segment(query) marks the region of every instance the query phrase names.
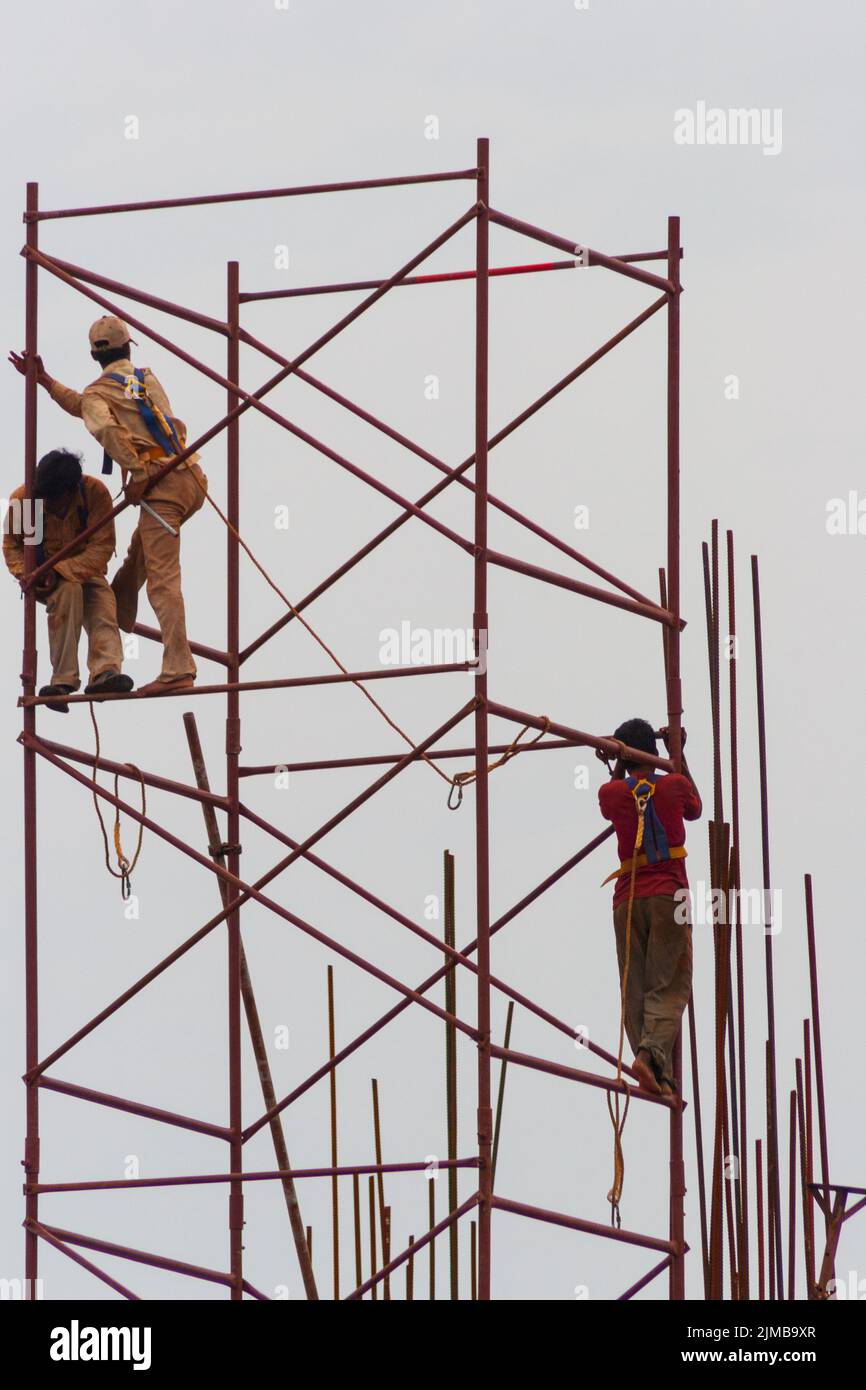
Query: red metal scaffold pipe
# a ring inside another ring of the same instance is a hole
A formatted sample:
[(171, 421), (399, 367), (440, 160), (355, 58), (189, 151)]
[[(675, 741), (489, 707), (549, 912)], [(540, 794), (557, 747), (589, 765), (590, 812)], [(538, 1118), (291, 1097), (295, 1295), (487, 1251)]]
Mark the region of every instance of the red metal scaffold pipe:
[[(669, 1113), (670, 1195), (668, 1238), (603, 1227), (588, 1219), (497, 1196), (493, 1191), (491, 1061), (493, 1056), (582, 1085), (616, 1089), (621, 1082), (491, 1043), (491, 992), (499, 989), (560, 1034), (575, 1037), (574, 1029), (491, 973), (491, 937), (609, 837), (608, 828), (491, 924), (489, 757), (512, 746), (490, 746), (489, 718), (517, 721), (558, 737), (530, 745), (538, 749), (587, 745), (610, 752), (611, 741), (495, 702), (488, 692), (488, 572), (490, 563), (663, 625), (670, 759), (645, 759), (669, 770), (679, 767), (681, 754), (679, 460), (679, 218), (669, 218), (666, 251), (608, 256), (489, 208), (489, 141), (481, 138), (474, 168), (443, 173), (40, 211), (36, 184), (27, 185), (25, 269), (26, 284), (25, 463), (29, 492), (37, 457), (37, 285), (41, 269), (112, 313), (116, 308), (98, 289), (130, 299), (215, 332), (226, 339), (225, 377), (128, 314), (130, 322), (226, 391), (226, 413), (168, 466), (225, 430), (227, 458), (226, 651), (192, 644), (194, 651), (226, 667), (226, 682), (196, 692), (226, 696), (226, 787), (224, 797), (146, 772), (141, 779), (167, 794), (195, 799), (226, 814), (226, 838), (217, 863), (101, 787), (97, 794), (219, 879), (225, 908), (41, 1061), (37, 1042), (36, 757), (86, 788), (90, 782), (62, 758), (126, 776), (128, 767), (38, 738), (36, 684), (35, 549), (27, 546), (22, 683), (23, 731), (27, 1103), (25, 1261), (29, 1297), (34, 1297), (39, 1241), (45, 1241), (129, 1299), (138, 1296), (72, 1249), (76, 1245), (225, 1286), (232, 1300), (265, 1297), (245, 1278), (243, 1257), (244, 1183), (286, 1177), (289, 1170), (244, 1172), (243, 1146), (251, 1137), (413, 1003), (450, 1022), (476, 1046), (478, 1151), (451, 1166), (478, 1173), (477, 1190), (396, 1257), (383, 1250), (382, 1265), (348, 1297), (370, 1294), (402, 1264), (477, 1207), (477, 1267), (469, 1284), (482, 1302), (492, 1294), (492, 1214), (494, 1209), (664, 1253), (665, 1258), (621, 1296), (627, 1300), (668, 1268), (671, 1299), (685, 1297), (683, 1106), (679, 1100), (644, 1096)], [(306, 768), (389, 764), (387, 772), (300, 844), (240, 803), (240, 777), (262, 769), (240, 767), (242, 694), (251, 689), (328, 683), (361, 685), (383, 673), (372, 671), (242, 683), (242, 662), (403, 524), (414, 517), (452, 542), (472, 558), (475, 660), (385, 673), (473, 675), (474, 697), (424, 741), (395, 756), (308, 761)], [(390, 277), (274, 292), (241, 292), (238, 262), (228, 262), (225, 322), (39, 252), (39, 221), (440, 182), (474, 179), (477, 202)], [(666, 590), (660, 606), (489, 493), (488, 452), (661, 309), (667, 309), (667, 527)], [(293, 434), (397, 505), (398, 518), (245, 649), (241, 647), (240, 580), (240, 417), (251, 407)], [(302, 365), (393, 288), (459, 281), (473, 283), (475, 302), (474, 452), (454, 469), (307, 372)], [(405, 768), (424, 760), (432, 767), (457, 753), (474, 760), (476, 936), (462, 951), (447, 947), (309, 850)], [(397, 1004), (263, 1115), (244, 1126), (242, 1111), (242, 949), (240, 908), (252, 900), (400, 993)], [(199, 1120), (45, 1075), (49, 1067), (224, 921), (227, 946), (227, 1124)], [(598, 266), (662, 296), (491, 437), (488, 421), (490, 279), (577, 266)], [(169, 1175), (139, 1180), (40, 1183), (38, 1097), (40, 1088), (184, 1128), (228, 1144), (227, 1171), (205, 1175)], [(228, 1186), (228, 1270), (213, 1270), (39, 1222), (39, 1193), (217, 1184)], [(262, 888), (300, 859), (329, 875), (445, 954), (446, 962), (414, 991), (262, 894)], [(292, 374), (436, 468), (444, 476), (414, 504), (265, 405), (263, 397)], [(358, 290), (373, 291), (296, 357), (288, 359), (241, 328), (241, 304), (261, 299)], [(599, 588), (488, 548), (489, 507), (497, 508), (612, 587)], [(560, 248), (578, 260), (490, 267), (491, 223)], [(289, 845), (292, 851), (254, 884), (245, 883), (240, 860), (241, 818)], [(474, 1027), (425, 998), (431, 986), (457, 968), (475, 976), (477, 1013)], [(474, 494), (472, 540), (459, 536), (423, 509), (454, 481)], [(475, 265), (468, 271), (409, 274), (462, 228), (475, 222)], [(280, 370), (253, 393), (240, 387), (241, 342), (276, 361)], [(347, 1164), (295, 1170), (294, 1177), (418, 1172), (423, 1165), (411, 1161), (391, 1164)], [(471, 712), (475, 726), (471, 750), (440, 750), (437, 741)], [(666, 279), (637, 267), (636, 262), (665, 259)], [(617, 1060), (597, 1044), (588, 1048), (609, 1067)], [(38, 567), (50, 571), (65, 551)], [(674, 1073), (681, 1082), (679, 1042)]]

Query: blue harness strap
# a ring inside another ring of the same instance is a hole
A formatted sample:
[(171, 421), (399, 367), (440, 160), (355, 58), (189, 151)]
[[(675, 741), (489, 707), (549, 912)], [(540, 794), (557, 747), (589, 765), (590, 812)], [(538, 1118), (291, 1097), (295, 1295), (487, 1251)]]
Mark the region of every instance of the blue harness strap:
[(664, 827), (654, 807), (654, 796), (656, 780), (656, 773), (650, 773), (640, 778), (629, 776), (625, 783), (636, 797), (638, 787), (649, 787), (644, 810), (644, 837), (642, 850), (646, 855), (648, 864), (671, 859), (670, 847)]
[[(148, 432), (164, 453), (168, 457), (180, 452), (182, 447), (173, 420), (154, 407), (148, 396), (144, 383), (145, 369), (136, 367), (131, 378), (115, 372), (105, 373), (107, 378), (122, 386), (127, 393), (135, 400), (143, 423)], [(104, 451), (102, 467), (103, 474), (112, 474), (113, 462), (108, 452)], [(137, 381), (137, 389), (130, 388), (133, 380)]]
[[(78, 482), (79, 501), (78, 506), (79, 533), (87, 528), (88, 522), (88, 508), (83, 479)], [(40, 542), (36, 550), (37, 561), (38, 565), (44, 564), (47, 558), (44, 542)]]

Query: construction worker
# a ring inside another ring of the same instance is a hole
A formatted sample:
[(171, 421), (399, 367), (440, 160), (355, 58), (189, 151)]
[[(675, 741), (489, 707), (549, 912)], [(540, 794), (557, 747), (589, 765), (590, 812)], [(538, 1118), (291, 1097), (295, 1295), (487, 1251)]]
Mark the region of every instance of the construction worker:
[[(88, 636), (88, 694), (126, 693), (134, 687), (130, 677), (121, 673), (122, 649), (118, 628), (115, 596), (105, 577), (109, 558), (116, 544), (113, 519), (78, 546), (35, 584), (35, 599), (46, 606), (52, 675), (51, 683), (40, 688), (39, 696), (56, 697), (48, 707), (66, 714), (70, 706), (61, 698), (79, 689), (78, 649), (82, 626)], [(3, 553), (8, 569), (19, 582), (25, 577), (25, 544), (33, 543), (42, 531), (35, 555), (39, 566), (92, 524), (113, 511), (110, 490), (97, 478), (83, 475), (80, 456), (62, 448), (47, 453), (37, 464), (33, 489), (37, 524), (31, 536), (24, 533), (23, 485), (12, 492), (4, 528)]]
[[(180, 564), (180, 526), (202, 506), (208, 485), (195, 453), (150, 488), (154, 475), (185, 447), (186, 431), (182, 422), (174, 417), (162, 386), (149, 369), (132, 367), (129, 327), (113, 314), (98, 318), (89, 331), (91, 356), (103, 369), (101, 376), (80, 393), (51, 378), (38, 357), (37, 378), (55, 402), (72, 415), (79, 416), (104, 449), (103, 473), (112, 472), (112, 460), (120, 465), (127, 501), (142, 508), (125, 560), (112, 582), (120, 627), (131, 632), (135, 626), (139, 591), (146, 581), (148, 597), (158, 621), (163, 643), (162, 670), (157, 680), (140, 688), (139, 694), (160, 694), (193, 686), (197, 669), (187, 639)], [(25, 355), (10, 353), (10, 361), (21, 373), (26, 370)]]
[[(682, 774), (661, 775), (647, 766), (617, 759), (609, 782), (598, 789), (601, 814), (616, 829), (620, 867), (604, 881), (616, 880), (612, 908), (622, 994), (628, 944), (628, 967), (624, 987), (625, 1031), (635, 1055), (634, 1069), (644, 1090), (670, 1095), (674, 1093), (672, 1054), (692, 987), (692, 945), (685, 854), (685, 821), (698, 819), (702, 812), (701, 799), (683, 755)], [(613, 736), (620, 744), (656, 756), (658, 743), (651, 725), (643, 719), (631, 719), (618, 726)], [(632, 874), (641, 807), (643, 826), (642, 840)], [(667, 747), (668, 729), (660, 731)]]

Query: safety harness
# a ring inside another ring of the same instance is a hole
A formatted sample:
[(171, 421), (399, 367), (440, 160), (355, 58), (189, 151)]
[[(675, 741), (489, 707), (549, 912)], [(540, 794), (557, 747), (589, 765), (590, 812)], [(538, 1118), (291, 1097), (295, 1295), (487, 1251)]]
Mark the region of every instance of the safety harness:
[[(86, 494), (83, 479), (78, 481), (78, 508), (79, 534), (88, 528), (88, 510)], [(44, 541), (41, 541), (36, 549), (37, 564), (41, 566), (45, 563), (47, 558)]]
[[(631, 954), (632, 921), (637, 870), (647, 864), (685, 857), (685, 846), (669, 847), (667, 835), (653, 803), (657, 775), (652, 771), (639, 778), (631, 776), (625, 779), (634, 800), (637, 822), (634, 850), (631, 858), (621, 862), (619, 868), (606, 878), (603, 885), (624, 874), (629, 874), (629, 882), (626, 915), (624, 954), (621, 983), (621, 1007), (616, 1081), (623, 1083), (623, 1059), (627, 989)], [(623, 1107), (621, 1093), (608, 1091), (606, 1099), (613, 1130), (614, 1150), (613, 1181), (607, 1196), (611, 1209), (611, 1225), (621, 1228), (620, 1206), (625, 1176), (623, 1136), (630, 1099), (630, 1093), (626, 1084)]]
[(654, 863), (686, 857), (687, 852), (685, 846), (670, 846), (664, 827), (654, 807), (653, 800), (656, 787), (656, 773), (650, 773), (640, 778), (626, 777), (626, 786), (632, 791), (639, 820), (643, 816), (643, 833), (642, 842), (636, 842), (635, 852), (632, 858), (620, 862), (620, 866), (603, 880), (602, 886), (622, 875)]
[[(170, 457), (180, 452), (184, 446), (172, 419), (164, 414), (151, 398), (145, 384), (145, 368), (135, 368), (130, 375), (113, 372), (104, 373), (105, 377), (122, 386), (126, 397), (135, 401), (143, 424), (160, 450), (154, 457)], [(108, 452), (104, 451), (102, 467), (102, 474), (112, 474), (113, 461)]]

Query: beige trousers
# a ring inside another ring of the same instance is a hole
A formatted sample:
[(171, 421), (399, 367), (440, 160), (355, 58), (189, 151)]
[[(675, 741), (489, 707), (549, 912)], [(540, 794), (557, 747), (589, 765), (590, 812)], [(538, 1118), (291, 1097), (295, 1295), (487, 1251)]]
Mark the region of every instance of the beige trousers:
[[(644, 1048), (652, 1058), (658, 1077), (673, 1085), (672, 1056), (674, 1044), (679, 1033), (682, 1015), (691, 994), (692, 976), (692, 930), (690, 922), (676, 920), (682, 913), (682, 904), (671, 895), (655, 895), (633, 899), (630, 954), (625, 1004), (625, 1024), (627, 1037), (634, 1053)], [(627, 903), (623, 902), (613, 910), (621, 986), (625, 959)]]
[[(143, 508), (125, 559), (111, 583), (117, 600), (118, 619), (123, 630), (131, 631), (135, 623), (139, 590), (146, 584), (147, 595), (157, 619), (163, 643), (163, 660), (159, 680), (168, 681), (196, 673), (196, 667), (187, 639), (184, 604), (181, 587), (180, 536), (173, 536)], [(207, 481), (197, 464), (188, 469), (179, 469), (168, 475), (146, 496), (147, 503), (179, 533), (181, 526), (203, 506)], [(201, 487), (192, 474), (197, 474)]]
[(80, 583), (59, 578), (55, 588), (44, 599), (37, 594), (37, 599), (46, 605), (50, 656), (52, 667), (52, 684), (63, 684), (75, 690), (79, 687), (78, 647), (83, 626), (88, 638), (87, 663), (90, 681), (109, 671), (120, 672), (123, 660), (114, 593), (103, 576)]

